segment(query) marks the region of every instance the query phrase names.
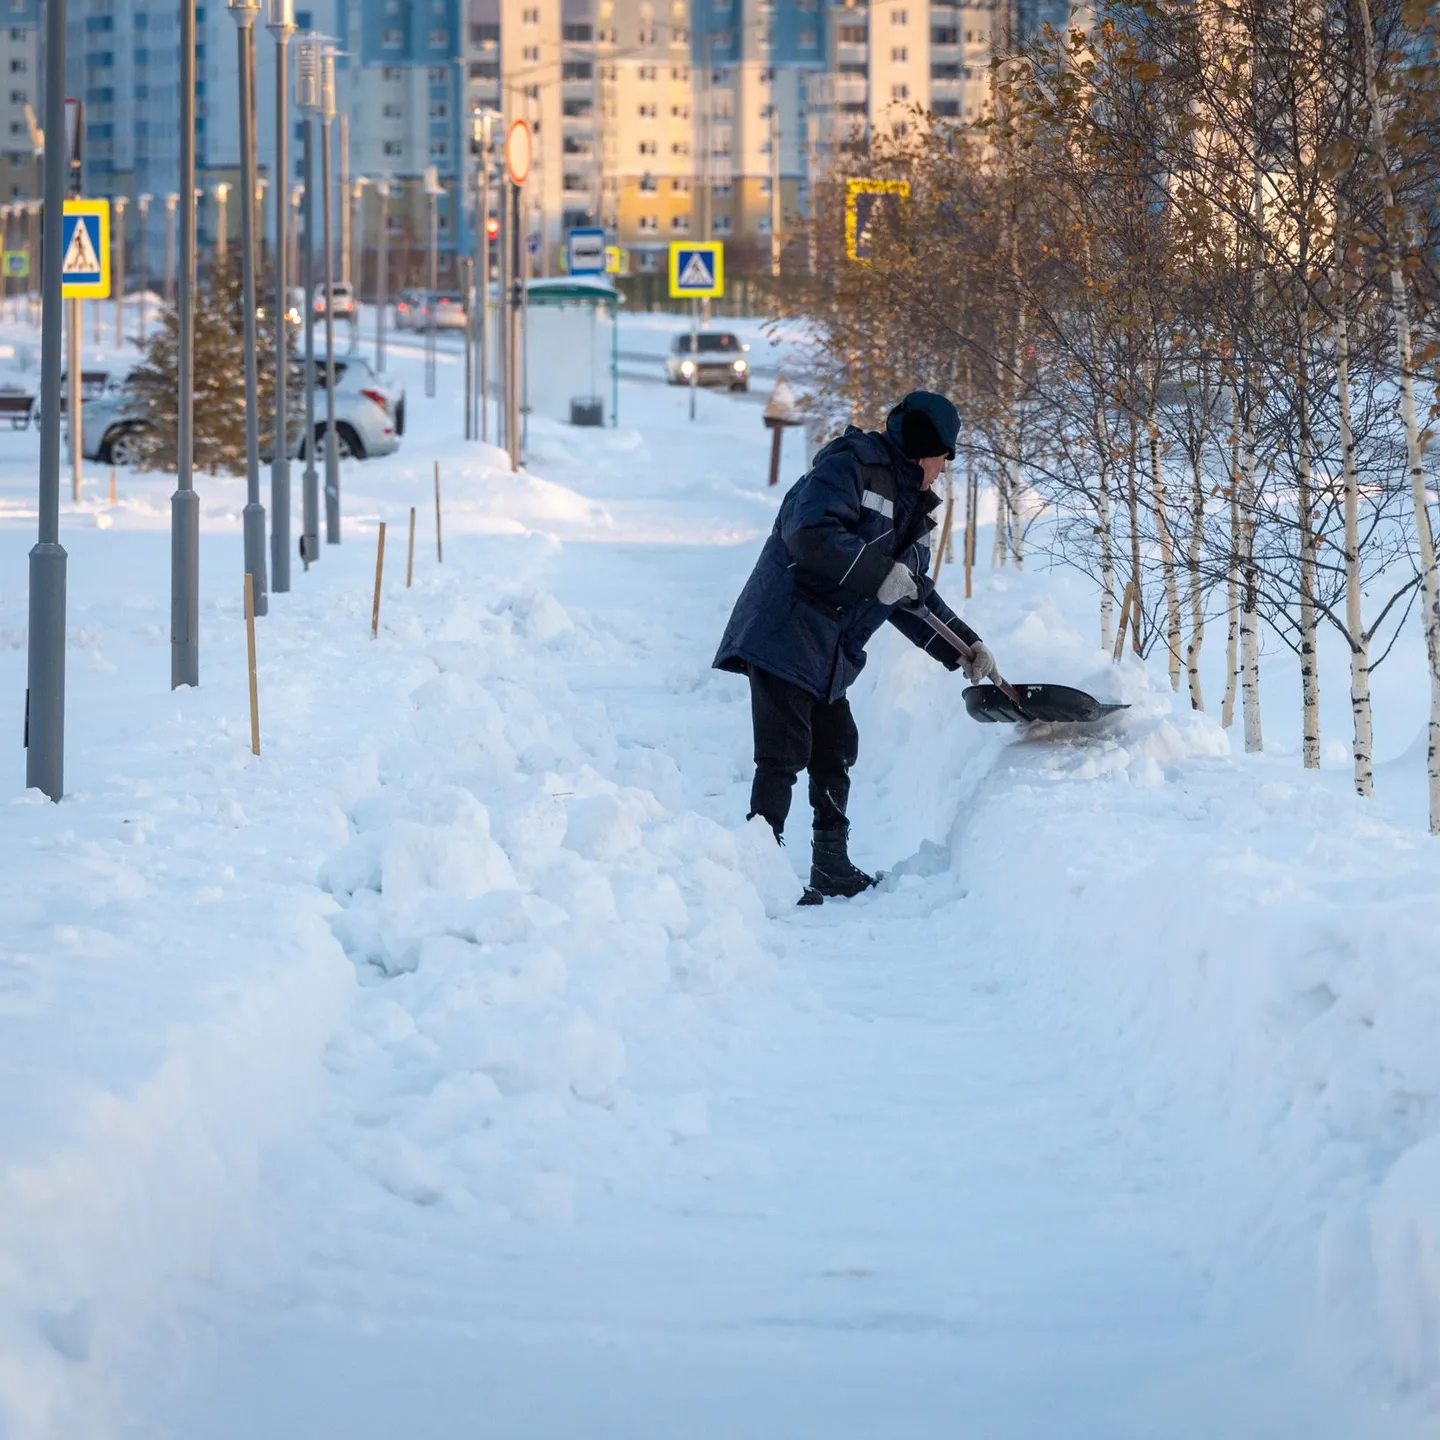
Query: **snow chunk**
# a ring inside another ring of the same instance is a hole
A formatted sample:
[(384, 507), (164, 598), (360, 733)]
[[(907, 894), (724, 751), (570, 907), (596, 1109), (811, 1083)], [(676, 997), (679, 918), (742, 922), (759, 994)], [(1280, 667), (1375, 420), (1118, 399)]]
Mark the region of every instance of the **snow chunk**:
[(778, 842), (768, 822), (756, 815), (736, 834), (736, 845), (741, 871), (755, 888), (770, 918), (777, 918), (791, 911), (804, 893), (804, 886), (796, 874), (785, 850)]
[(1372, 1252), (1376, 1274), (1377, 1302), (1392, 1361), (1403, 1384), (1416, 1388), (1440, 1382), (1440, 1138), (1439, 1134), (1417, 1144), (1401, 1156), (1384, 1179), (1372, 1211)]

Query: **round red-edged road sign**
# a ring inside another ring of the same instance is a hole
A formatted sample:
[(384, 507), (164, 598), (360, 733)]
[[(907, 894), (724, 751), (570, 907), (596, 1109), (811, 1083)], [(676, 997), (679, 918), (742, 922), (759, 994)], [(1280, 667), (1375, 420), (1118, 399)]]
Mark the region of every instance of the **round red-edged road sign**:
[(520, 186), (525, 183), (531, 168), (533, 156), (533, 135), (530, 127), (524, 119), (513, 121), (507, 133), (504, 150), (507, 172), (513, 184)]

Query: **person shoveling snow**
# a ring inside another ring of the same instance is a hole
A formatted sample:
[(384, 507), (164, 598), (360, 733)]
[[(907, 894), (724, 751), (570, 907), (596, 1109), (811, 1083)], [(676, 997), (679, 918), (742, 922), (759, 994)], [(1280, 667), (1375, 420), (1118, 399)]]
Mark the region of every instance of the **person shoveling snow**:
[[(866, 662), (865, 644), (886, 620), (952, 671), (961, 669), (976, 685), (996, 672), (995, 660), (978, 636), (943, 602), (928, 577), (933, 512), (940, 502), (932, 487), (953, 453), (961, 422), (954, 405), (938, 394), (917, 389), (891, 411), (882, 432), (866, 432), (853, 425), (817, 454), (811, 469), (788, 491), (770, 536), (733, 610), (714, 662), (717, 669), (749, 675), (756, 763), (749, 814), (763, 817), (781, 840), (799, 770), (807, 769), (814, 820), (809, 900), (858, 894), (876, 882), (847, 857), (849, 773), (858, 756), (858, 732), (845, 694)], [(934, 618), (964, 644), (963, 651), (928, 622)]]

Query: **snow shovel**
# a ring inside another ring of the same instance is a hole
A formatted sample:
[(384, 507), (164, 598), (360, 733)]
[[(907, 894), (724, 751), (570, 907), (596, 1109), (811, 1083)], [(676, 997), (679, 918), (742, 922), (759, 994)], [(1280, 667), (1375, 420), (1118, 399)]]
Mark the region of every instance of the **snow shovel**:
[[(989, 686), (971, 686), (964, 691), (963, 697), (968, 714), (975, 720), (986, 723), (1082, 723), (1095, 721), (1129, 707), (1123, 704), (1101, 702), (1085, 692), (1067, 686), (1052, 684), (1011, 685), (997, 673), (991, 673)], [(922, 604), (913, 609), (930, 628), (952, 645), (967, 662), (973, 657), (973, 649), (959, 635)]]

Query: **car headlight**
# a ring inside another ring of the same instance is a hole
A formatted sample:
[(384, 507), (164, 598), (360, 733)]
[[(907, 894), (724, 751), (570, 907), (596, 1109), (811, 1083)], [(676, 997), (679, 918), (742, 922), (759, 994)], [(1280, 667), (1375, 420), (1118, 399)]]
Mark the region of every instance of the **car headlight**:
[(748, 365), (746, 361), (742, 359), (738, 359), (733, 362), (733, 371), (738, 374), (745, 373), (748, 369)]
[(680, 374), (688, 379), (695, 371), (695, 366), (693, 362), (689, 360), (684, 360), (680, 366)]

